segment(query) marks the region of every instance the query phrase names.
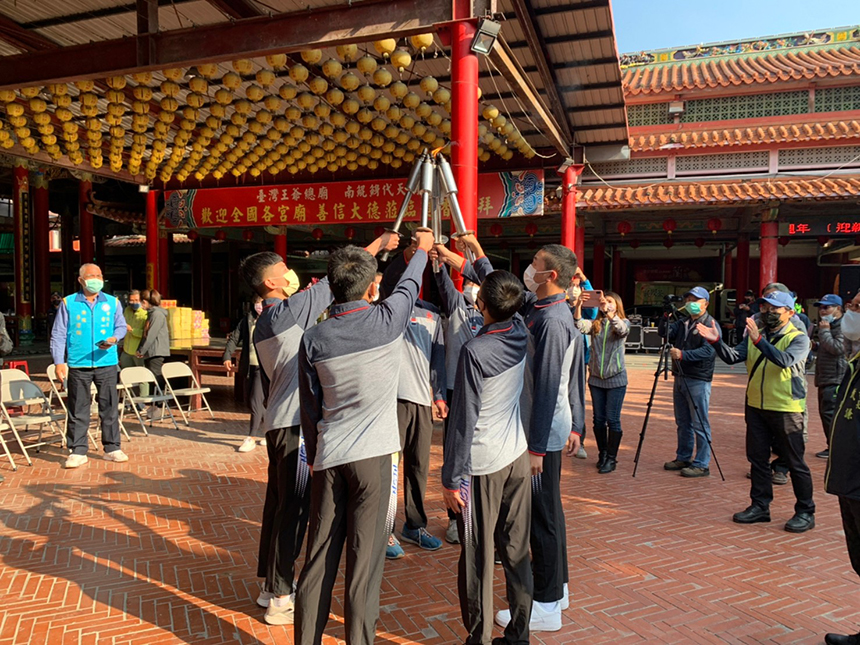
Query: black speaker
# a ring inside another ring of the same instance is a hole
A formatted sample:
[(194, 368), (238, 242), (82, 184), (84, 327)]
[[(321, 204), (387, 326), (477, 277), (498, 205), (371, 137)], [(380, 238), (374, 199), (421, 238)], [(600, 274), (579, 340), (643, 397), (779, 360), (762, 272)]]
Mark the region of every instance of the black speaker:
[(839, 294), (846, 303), (854, 297), (860, 289), (860, 265), (855, 264), (841, 265), (839, 276)]
[(662, 345), (662, 338), (659, 336), (657, 327), (648, 327), (642, 329), (642, 348), (649, 351), (654, 350), (659, 350)]

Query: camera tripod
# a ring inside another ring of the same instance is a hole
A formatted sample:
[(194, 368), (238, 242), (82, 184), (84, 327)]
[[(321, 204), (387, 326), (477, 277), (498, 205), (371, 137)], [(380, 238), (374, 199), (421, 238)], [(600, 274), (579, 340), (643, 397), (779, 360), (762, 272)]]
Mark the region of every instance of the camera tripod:
[[(668, 327), (660, 349), (657, 368), (651, 390), (634, 460), (633, 478), (636, 476), (640, 458), (656, 392), (657, 386), (661, 373), (666, 381), (670, 370), (670, 359), (676, 371), (675, 379), (680, 379), (685, 392), (685, 396), (692, 406), (700, 426), (704, 428), (704, 423), (698, 406), (692, 396), (680, 362), (670, 358), (670, 352), (671, 346), (668, 341)], [(715, 464), (722, 480), (726, 481), (709, 437), (708, 444)], [(670, 324), (676, 316), (673, 311), (669, 316)]]

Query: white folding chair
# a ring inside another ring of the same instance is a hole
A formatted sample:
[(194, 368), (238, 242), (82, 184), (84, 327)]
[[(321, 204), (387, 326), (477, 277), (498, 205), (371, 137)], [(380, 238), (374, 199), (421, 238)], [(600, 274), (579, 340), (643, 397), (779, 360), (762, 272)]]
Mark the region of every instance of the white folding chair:
[[(31, 381), (28, 375), (23, 371), (14, 369), (2, 369), (0, 373), (0, 409), (3, 419), (20, 447), (29, 465), (33, 465), (27, 450), (35, 448), (37, 453), (41, 447), (49, 442), (42, 440), (42, 432), (45, 425), (49, 426), (59, 436), (65, 446), (65, 435), (56, 423), (63, 419), (64, 415), (53, 412), (46, 396), (39, 386)], [(28, 430), (30, 426), (38, 426), (39, 432), (37, 440), (26, 444), (21, 439), (19, 428)], [(24, 413), (12, 415), (9, 408), (22, 408)], [(38, 406), (38, 411), (32, 412), (32, 406)]]
[[(169, 405), (172, 395), (166, 395), (158, 384), (157, 379), (153, 373), (145, 367), (139, 366), (123, 368), (120, 372), (120, 381), (125, 388), (124, 393), (125, 401), (129, 402), (145, 434), (148, 434), (137, 404), (151, 405), (162, 404), (162, 413), (166, 409), (170, 416), (174, 428), (178, 430), (178, 426)], [(150, 384), (150, 394), (146, 396), (135, 396), (132, 388), (144, 383)], [(152, 419), (150, 419), (150, 427), (152, 424)]]
[[(193, 412), (192, 405), (193, 397), (199, 394), (210, 415), (214, 420), (214, 415), (204, 394), (212, 392), (210, 387), (201, 387), (190, 368), (185, 362), (170, 362), (162, 365), (162, 377), (164, 378), (167, 392), (172, 396), (186, 425), (190, 425), (188, 417), (177, 397), (185, 396), (189, 397), (187, 410), (188, 416)], [(171, 379), (188, 378), (191, 383), (191, 387), (175, 388), (171, 385)]]

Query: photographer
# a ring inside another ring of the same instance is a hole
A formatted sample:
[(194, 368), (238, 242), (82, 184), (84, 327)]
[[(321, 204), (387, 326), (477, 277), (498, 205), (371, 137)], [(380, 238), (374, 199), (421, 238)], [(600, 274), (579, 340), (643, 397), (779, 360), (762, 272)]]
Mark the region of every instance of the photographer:
[[(709, 476), (710, 450), (710, 427), (708, 417), (709, 402), (715, 361), (715, 349), (701, 337), (696, 327), (697, 322), (709, 327), (716, 322), (707, 312), (709, 293), (704, 287), (696, 286), (684, 295), (684, 306), (678, 310), (667, 311), (659, 322), (658, 331), (660, 336), (666, 338), (671, 347), (670, 351), (672, 372), (675, 376), (673, 391), (674, 410), (678, 440), (675, 460), (664, 463), (664, 470), (679, 471), (682, 476), (692, 478)], [(666, 306), (672, 301), (667, 298)], [(692, 453), (695, 447), (695, 459)]]
[(819, 311), (817, 360), (815, 366), (815, 384), (818, 389), (818, 402), (819, 414), (828, 447), (823, 451), (816, 453), (816, 457), (825, 459), (829, 457), (830, 428), (835, 411), (837, 390), (847, 367), (848, 359), (844, 350), (844, 338), (841, 326), (843, 313), (843, 299), (835, 294), (828, 294), (815, 304)]

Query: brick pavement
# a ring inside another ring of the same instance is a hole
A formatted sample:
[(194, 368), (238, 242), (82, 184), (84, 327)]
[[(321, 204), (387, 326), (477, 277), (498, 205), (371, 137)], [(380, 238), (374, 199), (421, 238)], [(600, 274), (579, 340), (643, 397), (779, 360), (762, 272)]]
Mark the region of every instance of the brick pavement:
[[(132, 460), (125, 464), (111, 464), (95, 457), (82, 470), (62, 471), (60, 448), (51, 447), (14, 473), (2, 461), (0, 471), (7, 477), (0, 490), (0, 645), (19, 643), (292, 643), (292, 628), (266, 626), (256, 605), (256, 552), (265, 476), (265, 453), (259, 449), (242, 456), (234, 451), (242, 436), (246, 417), (230, 407), (223, 389), (215, 422), (196, 414), (190, 429), (175, 430), (160, 423), (147, 439), (129, 423), (134, 439), (124, 445)], [(563, 486), (569, 543), (572, 599), (559, 633), (533, 635), (533, 643), (820, 643), (826, 631), (854, 632), (860, 624), (860, 586), (848, 563), (836, 500), (822, 492), (823, 460), (809, 459), (816, 483), (817, 529), (801, 536), (781, 530), (793, 511), (791, 487), (777, 487), (771, 524), (733, 525), (730, 515), (748, 504), (748, 482), (744, 476), (742, 400), (744, 380), (738, 369), (717, 376), (712, 402), (715, 449), (727, 479), (688, 480), (662, 470), (662, 462), (673, 457), (674, 431), (671, 420), (671, 384), (661, 381), (638, 476), (632, 479), (632, 459), (652, 378), (645, 366), (633, 369), (624, 418), (626, 436), (617, 473), (599, 477), (594, 467), (596, 449), (589, 438), (589, 461), (568, 460), (564, 466)], [(448, 545), (435, 554), (424, 554), (405, 544), (407, 558), (386, 564), (378, 643), (462, 643), (455, 583), (457, 549)], [(441, 453), (437, 437), (428, 503), (431, 532), (441, 535), (446, 524), (437, 484)], [(336, 590), (326, 643), (342, 642), (342, 578)], [(821, 450), (824, 443), (812, 397), (809, 452)], [(501, 572), (498, 568), (496, 607), (502, 608)]]

